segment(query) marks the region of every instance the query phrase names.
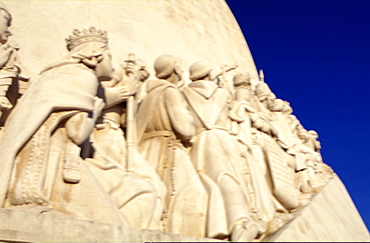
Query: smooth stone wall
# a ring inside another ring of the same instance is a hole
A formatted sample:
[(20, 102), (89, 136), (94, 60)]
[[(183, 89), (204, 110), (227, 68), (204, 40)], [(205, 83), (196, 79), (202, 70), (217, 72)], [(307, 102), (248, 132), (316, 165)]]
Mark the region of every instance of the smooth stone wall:
[(21, 47), (20, 54), (25, 66), (29, 68), (32, 76), (39, 73), (45, 66), (62, 58), (67, 52), (65, 45), (65, 38), (69, 36), (75, 28), (85, 29), (91, 26), (108, 31), (109, 43), (115, 65), (119, 64), (127, 58), (128, 53), (132, 52), (145, 61), (150, 69), (154, 73), (152, 67), (155, 59), (162, 54), (172, 54), (182, 59), (187, 79), (188, 67), (194, 62), (204, 60), (208, 61), (217, 67), (226, 64), (239, 64), (240, 70), (249, 71), (252, 75), (255, 82), (257, 78), (257, 71), (252, 57), (243, 35), (232, 13), (224, 0), (201, 1), (195, 0), (184, 1), (174, 0), (163, 1), (159, 0), (146, 0), (144, 1), (4, 1), (13, 16), (12, 30), (15, 38)]
[(346, 242), (369, 242), (370, 238), (369, 233), (361, 217), (345, 187), (337, 175), (325, 186), (325, 188), (316, 195), (315, 195), (310, 204), (297, 213), (295, 219), (275, 234), (268, 237), (265, 241), (274, 242), (293, 242), (297, 241), (304, 242), (312, 242), (316, 241), (327, 242), (339, 241)]

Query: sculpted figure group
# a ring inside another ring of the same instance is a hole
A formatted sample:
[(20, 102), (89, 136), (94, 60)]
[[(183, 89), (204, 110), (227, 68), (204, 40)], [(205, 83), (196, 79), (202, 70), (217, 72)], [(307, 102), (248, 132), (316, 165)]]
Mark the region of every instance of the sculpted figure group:
[(20, 98), (19, 83), (26, 80), (17, 59), (17, 48), (11, 43), (9, 28), (12, 16), (2, 3), (0, 9), (0, 88), (1, 131), (0, 150), (0, 203), (3, 208), (61, 215), (145, 229), (235, 241), (261, 240), (279, 229), (294, 218), (292, 213), (309, 203), (310, 197), (325, 185), (334, 172), (322, 162), (317, 132), (305, 129), (294, 115), (288, 102), (276, 98), (263, 80), (253, 87), (249, 73), (237, 73), (231, 81), (224, 77), (222, 84), (229, 83), (235, 88), (226, 90), (218, 85), (214, 69), (209, 63), (201, 61), (190, 66), (189, 73), (190, 81), (184, 81), (179, 58), (169, 55), (163, 55), (157, 58), (154, 65), (156, 79), (151, 79), (145, 63), (131, 54), (117, 70), (113, 70), (106, 32), (92, 27), (83, 31), (76, 30), (67, 39), (68, 55), (62, 60), (44, 68), (40, 74), (29, 81), (29, 87)]

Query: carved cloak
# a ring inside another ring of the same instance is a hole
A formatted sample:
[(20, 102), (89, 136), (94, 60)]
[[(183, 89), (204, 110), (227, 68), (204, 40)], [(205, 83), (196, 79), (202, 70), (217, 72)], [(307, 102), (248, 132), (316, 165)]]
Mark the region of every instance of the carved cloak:
[(237, 221), (249, 218), (248, 206), (245, 200), (245, 193), (240, 172), (240, 164), (241, 160), (240, 155), (234, 152), (236, 146), (235, 142), (229, 133), (227, 125), (229, 122), (228, 114), (229, 110), (228, 104), (229, 94), (226, 90), (220, 89), (216, 84), (211, 81), (197, 81), (184, 88), (184, 94), (196, 118), (197, 134), (194, 140), (191, 152), (191, 158), (210, 196), (207, 217), (207, 237), (221, 237), (221, 238), (230, 234)]
[(263, 151), (263, 143), (259, 145), (258, 140), (261, 140), (262, 133), (253, 127), (253, 122), (259, 118), (249, 101), (242, 99), (234, 103), (232, 111), (233, 116), (238, 122), (237, 138), (240, 143), (240, 148), (246, 155), (246, 163), (249, 168), (252, 181), (252, 187), (251, 193), (252, 200), (249, 200), (254, 217), (265, 222), (269, 222), (275, 217), (277, 209), (282, 207), (276, 206), (277, 202), (272, 193), (271, 179)]
[(159, 175), (161, 179), (166, 185), (168, 192), (166, 199), (166, 206), (162, 221), (165, 231), (175, 233), (191, 235), (205, 237), (205, 220), (207, 201), (207, 194), (188, 156), (184, 147), (178, 139), (186, 133), (192, 134), (194, 130), (194, 121), (191, 115), (187, 109), (187, 105), (180, 91), (172, 84), (164, 80), (150, 80), (148, 83), (148, 93), (140, 105), (137, 116), (139, 149), (140, 151)]
[[(2, 178), (0, 186), (0, 194), (1, 206), (3, 206), (6, 198), (12, 176), (18, 153), (32, 140), (33, 135), (39, 131), (53, 113), (66, 111), (89, 112), (94, 109), (95, 96), (97, 92), (98, 84), (97, 78), (93, 72), (82, 64), (65, 61), (51, 67), (45, 71), (34, 81), (29, 89), (20, 100), (18, 104), (11, 113), (4, 130), (4, 134), (0, 143), (0, 155), (1, 159), (0, 168), (0, 178)], [(48, 168), (52, 154), (52, 144), (40, 144), (41, 149), (45, 151), (46, 155), (45, 162), (40, 169), (42, 169), (40, 182), (42, 187), (51, 187), (58, 191), (54, 196), (52, 205), (55, 206), (57, 211), (66, 212), (75, 216), (87, 219), (91, 219), (103, 222), (120, 223), (124, 223), (125, 221), (107, 195), (99, 186), (96, 178), (93, 176), (84, 163), (81, 163), (82, 180), (76, 184), (64, 183), (61, 175), (63, 168), (62, 164), (64, 152), (60, 151), (53, 155), (62, 158), (56, 162), (57, 172), (51, 179), (47, 177), (49, 173)], [(54, 122), (51, 122), (50, 127), (57, 127), (61, 120), (56, 119)], [(56, 184), (50, 186), (50, 181)], [(103, 206), (97, 204), (105, 202)], [(43, 179), (46, 184), (42, 184)], [(58, 129), (56, 132), (62, 131)]]

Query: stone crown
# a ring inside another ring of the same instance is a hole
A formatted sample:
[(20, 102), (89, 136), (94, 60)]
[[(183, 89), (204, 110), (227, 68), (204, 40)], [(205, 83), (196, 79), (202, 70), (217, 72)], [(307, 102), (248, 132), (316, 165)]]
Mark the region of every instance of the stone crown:
[(107, 32), (102, 30), (98, 30), (94, 27), (90, 27), (89, 29), (85, 29), (81, 31), (76, 29), (73, 31), (73, 35), (70, 35), (67, 39), (66, 37), (67, 47), (69, 51), (81, 44), (89, 42), (101, 42), (108, 45), (108, 41)]

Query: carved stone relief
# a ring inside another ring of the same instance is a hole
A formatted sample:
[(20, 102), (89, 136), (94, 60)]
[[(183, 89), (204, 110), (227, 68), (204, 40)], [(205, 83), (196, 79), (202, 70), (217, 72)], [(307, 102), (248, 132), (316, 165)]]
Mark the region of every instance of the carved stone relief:
[(16, 82), (28, 79), (20, 74), (23, 69), (17, 61), (17, 47), (8, 36), (12, 16), (4, 4), (0, 3), (0, 108), (3, 125), (0, 143), (0, 206), (9, 209), (59, 215), (144, 229), (233, 241), (261, 241), (295, 218), (293, 213), (309, 203), (313, 195), (321, 190), (333, 176), (333, 171), (322, 161), (317, 133), (311, 129), (307, 131), (293, 114), (289, 103), (277, 98), (264, 81), (253, 84), (250, 73), (244, 72), (234, 75), (233, 80), (225, 72), (234, 70), (238, 65), (222, 70), (222, 85), (218, 83), (212, 64), (203, 61), (192, 64), (189, 70), (189, 80), (185, 80), (181, 59), (172, 55), (161, 55), (154, 62), (155, 78), (151, 78), (146, 63), (131, 53), (114, 71), (108, 41), (107, 32), (92, 27), (82, 30), (75, 30), (67, 39), (68, 56), (48, 66), (37, 76), (32, 77), (29, 87), (18, 101), (20, 90), (15, 94), (10, 92), (12, 86), (21, 86)]

